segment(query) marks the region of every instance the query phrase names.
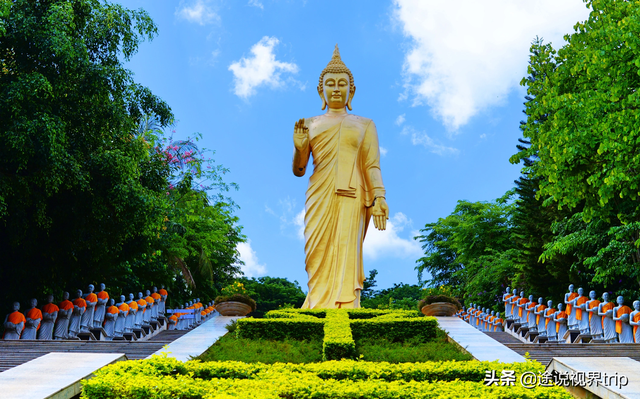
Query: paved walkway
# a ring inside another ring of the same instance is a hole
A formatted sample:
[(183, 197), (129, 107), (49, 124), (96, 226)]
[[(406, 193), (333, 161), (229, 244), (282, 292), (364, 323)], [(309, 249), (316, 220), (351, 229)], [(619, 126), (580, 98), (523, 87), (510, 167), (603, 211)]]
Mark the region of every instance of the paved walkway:
[(81, 393), (81, 380), (91, 375), (94, 371), (114, 362), (126, 359), (124, 354), (68, 353), (50, 353), (6, 371), (0, 373), (0, 396), (4, 399), (46, 399), (71, 398)]
[[(627, 357), (620, 357), (616, 358), (606, 357), (554, 357), (546, 370), (568, 373), (584, 372), (585, 374), (591, 371), (600, 372), (603, 379), (602, 384), (592, 384), (592, 386), (586, 385), (583, 389), (602, 398), (631, 399), (640, 399), (640, 362)], [(582, 392), (580, 388), (568, 388), (568, 390), (578, 397), (589, 397)], [(621, 378), (624, 375), (625, 379)]]
[(168, 347), (158, 350), (153, 354), (160, 355), (167, 352), (169, 357), (173, 357), (182, 361), (188, 361), (192, 357), (196, 357), (203, 353), (221, 337), (228, 331), (224, 327), (233, 321), (243, 317), (229, 316), (216, 316), (169, 344)]
[(525, 358), (506, 346), (483, 333), (459, 318), (455, 317), (436, 317), (441, 328), (446, 331), (447, 335), (467, 351), (476, 359), (482, 361), (498, 361), (507, 363), (516, 362), (526, 362)]

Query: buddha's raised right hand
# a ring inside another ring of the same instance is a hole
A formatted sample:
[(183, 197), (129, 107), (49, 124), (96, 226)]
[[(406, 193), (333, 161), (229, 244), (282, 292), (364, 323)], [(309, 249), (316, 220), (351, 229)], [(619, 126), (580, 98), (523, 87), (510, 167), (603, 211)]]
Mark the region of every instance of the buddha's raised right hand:
[(309, 144), (309, 140), (308, 129), (305, 125), (304, 117), (295, 123), (294, 132), (294, 145), (298, 151), (303, 151), (307, 148)]

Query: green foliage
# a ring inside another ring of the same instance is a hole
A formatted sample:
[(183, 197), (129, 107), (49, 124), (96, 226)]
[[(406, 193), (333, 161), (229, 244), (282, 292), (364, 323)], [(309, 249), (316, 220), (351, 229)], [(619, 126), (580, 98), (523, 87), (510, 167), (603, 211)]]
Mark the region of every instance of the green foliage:
[(441, 332), (444, 337), (440, 337), (425, 342), (419, 338), (415, 338), (409, 339), (403, 342), (395, 342), (386, 338), (364, 339), (356, 341), (357, 353), (361, 359), (367, 361), (396, 363), (409, 362), (417, 362), (440, 361), (452, 360), (459, 361), (468, 361), (474, 359), (471, 355), (461, 352), (456, 345), (448, 342), (445, 335)]
[(326, 361), (330, 360), (351, 359), (355, 358), (356, 352), (355, 343), (352, 336), (352, 329), (349, 320), (349, 315), (344, 311), (337, 309), (327, 309), (324, 327), (323, 352), (323, 360)]
[(394, 315), (394, 317), (385, 318), (384, 316), (366, 320), (360, 319), (351, 321), (351, 329), (354, 339), (358, 340), (363, 339), (387, 339), (394, 342), (399, 342), (414, 338), (426, 341), (435, 337), (437, 329), (437, 322), (435, 318), (431, 317), (407, 318), (398, 317)]
[(250, 363), (260, 362), (270, 364), (279, 362), (282, 363), (307, 363), (318, 362), (322, 360), (322, 341), (319, 339), (312, 340), (284, 339), (280, 340), (252, 339), (244, 339), (238, 338), (233, 334), (227, 334), (221, 338), (204, 353), (198, 357), (199, 360), (206, 361), (225, 361), (232, 360)]
[(239, 280), (250, 293), (251, 297), (259, 304), (259, 309), (253, 313), (253, 317), (263, 317), (266, 312), (278, 309), (286, 304), (289, 304), (297, 308), (301, 307), (306, 297), (297, 281), (291, 282), (285, 278), (267, 277), (251, 278), (241, 278)]
[(82, 399), (106, 399), (164, 397), (199, 398), (223, 398), (246, 397), (248, 392), (255, 398), (306, 398), (310, 397), (362, 399), (369, 398), (427, 398), (431, 397), (464, 398), (503, 398), (507, 397), (568, 399), (572, 396), (561, 387), (526, 389), (520, 386), (486, 386), (481, 382), (488, 370), (507, 370), (515, 370), (517, 379), (524, 371), (542, 372), (544, 368), (541, 364), (533, 362), (507, 364), (495, 362), (435, 362), (390, 364), (347, 360), (305, 364), (272, 364), (233, 362), (206, 362), (192, 361), (185, 363), (169, 358), (154, 357), (148, 360), (119, 362), (99, 370), (93, 378), (83, 381)]
[[(363, 308), (376, 309), (409, 310), (414, 309), (416, 303), (421, 297), (421, 290), (419, 286), (400, 283), (401, 284), (395, 284), (391, 288), (378, 291), (372, 291), (366, 295), (368, 296), (360, 301)], [(373, 277), (378, 273), (372, 272)]]
[(237, 337), (247, 339), (270, 339), (275, 340), (292, 339), (303, 340), (320, 339), (323, 335), (323, 328), (324, 324), (322, 320), (310, 316), (304, 319), (297, 317), (288, 319), (284, 318), (272, 319), (263, 319), (245, 318), (238, 321)]

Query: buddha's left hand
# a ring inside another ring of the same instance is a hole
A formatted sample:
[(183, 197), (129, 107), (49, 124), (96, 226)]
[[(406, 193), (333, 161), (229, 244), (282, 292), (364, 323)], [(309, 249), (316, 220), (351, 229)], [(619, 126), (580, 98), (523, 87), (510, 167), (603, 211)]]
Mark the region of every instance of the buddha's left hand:
[(372, 214), (374, 225), (378, 230), (386, 230), (386, 221), (388, 218), (389, 213), (389, 209), (385, 199), (381, 197), (375, 199), (375, 203), (373, 207)]

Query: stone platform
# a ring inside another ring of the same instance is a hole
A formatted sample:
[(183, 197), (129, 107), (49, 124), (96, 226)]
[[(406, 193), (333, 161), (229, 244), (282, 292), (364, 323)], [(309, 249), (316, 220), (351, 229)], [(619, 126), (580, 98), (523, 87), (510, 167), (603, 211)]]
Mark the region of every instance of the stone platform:
[(461, 347), (471, 354), (476, 359), (482, 361), (497, 361), (509, 363), (514, 362), (523, 362), (527, 360), (518, 353), (473, 327), (466, 322), (457, 317), (436, 317), (441, 329), (445, 330), (449, 338), (454, 341)]
[(71, 398), (81, 393), (80, 381), (88, 377), (95, 371), (109, 364), (126, 359), (125, 354), (81, 353), (50, 353), (1, 373), (0, 374), (0, 396), (4, 399), (54, 399)]

